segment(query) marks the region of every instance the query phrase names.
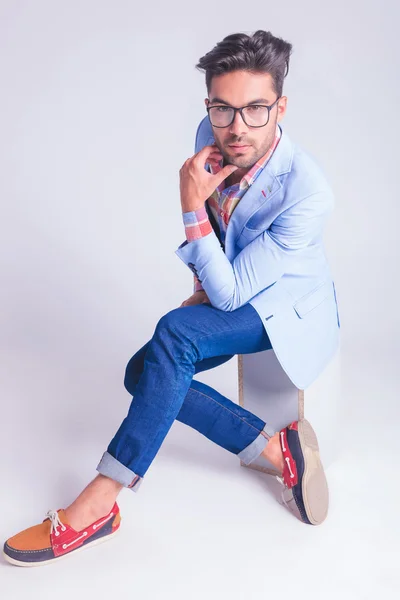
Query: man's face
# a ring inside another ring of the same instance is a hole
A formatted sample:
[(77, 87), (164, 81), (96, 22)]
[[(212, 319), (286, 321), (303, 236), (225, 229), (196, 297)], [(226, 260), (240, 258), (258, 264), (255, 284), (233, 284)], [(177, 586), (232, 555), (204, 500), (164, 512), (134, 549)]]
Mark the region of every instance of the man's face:
[[(239, 112), (236, 112), (235, 118), (231, 125), (223, 128), (212, 127), (215, 142), (224, 159), (223, 165), (232, 164), (239, 167), (234, 174), (242, 176), (254, 165), (257, 160), (267, 153), (273, 142), (276, 129), (276, 123), (282, 119), (286, 111), (287, 98), (283, 95), (271, 110), (269, 120), (266, 126), (254, 128), (245, 124)], [(205, 99), (206, 106), (224, 106), (243, 107), (257, 99), (257, 104), (271, 105), (277, 98), (277, 94), (273, 90), (271, 76), (267, 73), (262, 73), (253, 74), (246, 71), (236, 71), (229, 73), (212, 77), (209, 99)], [(229, 146), (233, 144), (245, 144), (249, 147), (237, 150)]]

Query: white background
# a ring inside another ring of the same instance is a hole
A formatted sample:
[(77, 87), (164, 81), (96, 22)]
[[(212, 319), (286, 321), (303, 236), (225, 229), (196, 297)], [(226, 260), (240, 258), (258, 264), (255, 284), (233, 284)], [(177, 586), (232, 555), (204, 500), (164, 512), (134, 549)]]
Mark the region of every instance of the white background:
[[(300, 598), (372, 599), (398, 589), (397, 537), (400, 532), (397, 503), (399, 402), (398, 188), (399, 90), (398, 4), (393, 1), (309, 1), (203, 3), (171, 2), (0, 0), (0, 239), (1, 414), (0, 427), (0, 540), (42, 520), (47, 509), (65, 507), (95, 475), (95, 466), (127, 410), (131, 398), (122, 385), (126, 362), (151, 336), (159, 318), (192, 294), (193, 274), (173, 252), (185, 238), (179, 196), (179, 168), (193, 152), (196, 127), (205, 114), (206, 80), (194, 64), (227, 34), (265, 29), (294, 45), (283, 93), (288, 97), (287, 115), (281, 123), (291, 138), (317, 158), (335, 191), (336, 207), (326, 231), (326, 246), (336, 285), (342, 329), (342, 363), (345, 405), (340, 432), (343, 453), (328, 471), (332, 506), (327, 521), (321, 527), (306, 527), (276, 503), (268, 476), (238, 467), (238, 459), (176, 421), (137, 494), (124, 490), (119, 499), (124, 523), (118, 540), (46, 568), (22, 570), (0, 563), (0, 592), (8, 597), (59, 598), (109, 597), (121, 592), (142, 598), (258, 598), (290, 594)], [(200, 378), (237, 400), (236, 359)]]

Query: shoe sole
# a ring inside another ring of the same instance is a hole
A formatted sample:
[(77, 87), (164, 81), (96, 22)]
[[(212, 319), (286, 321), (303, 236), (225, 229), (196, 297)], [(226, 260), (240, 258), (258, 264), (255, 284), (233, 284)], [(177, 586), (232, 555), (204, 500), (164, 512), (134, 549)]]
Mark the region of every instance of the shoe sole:
[(303, 499), (308, 518), (313, 525), (318, 525), (324, 521), (328, 513), (329, 501), (329, 493), (327, 481), (320, 457), (317, 437), (310, 423), (305, 419), (298, 420), (298, 429), (299, 439), (304, 458), (304, 471), (302, 483), (302, 489)]
[(44, 561), (29, 562), (19, 561), (9, 556), (3, 551), (3, 556), (6, 561), (13, 565), (23, 567), (36, 567), (52, 563), (68, 557), (88, 548), (102, 543), (108, 541), (112, 538), (119, 532), (120, 527), (113, 532), (84, 545), (63, 555)]

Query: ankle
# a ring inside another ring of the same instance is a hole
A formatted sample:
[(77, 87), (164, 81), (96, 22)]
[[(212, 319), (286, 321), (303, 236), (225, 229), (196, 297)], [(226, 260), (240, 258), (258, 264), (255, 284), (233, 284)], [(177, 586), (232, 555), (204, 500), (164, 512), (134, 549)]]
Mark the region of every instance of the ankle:
[(284, 459), (280, 443), (279, 432), (276, 432), (270, 439), (267, 444), (262, 454), (265, 458), (275, 466), (281, 475), (282, 475), (284, 467)]
[(119, 493), (123, 486), (117, 482), (101, 475), (98, 475), (65, 510), (67, 520), (74, 529), (80, 530), (109, 513), (113, 507)]

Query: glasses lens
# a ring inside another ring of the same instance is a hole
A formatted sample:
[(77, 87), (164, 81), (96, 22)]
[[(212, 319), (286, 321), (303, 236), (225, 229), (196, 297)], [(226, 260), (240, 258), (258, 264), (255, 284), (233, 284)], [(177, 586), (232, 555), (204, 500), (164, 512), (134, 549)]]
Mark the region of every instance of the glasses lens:
[(269, 113), (268, 109), (264, 106), (256, 105), (245, 107), (243, 111), (244, 118), (247, 124), (251, 126), (261, 126), (266, 124), (268, 120)]
[[(247, 125), (252, 126), (263, 126), (268, 122), (269, 112), (266, 107), (258, 105), (254, 105), (244, 108), (243, 113), (244, 119)], [(218, 127), (227, 127), (232, 121), (234, 112), (232, 108), (224, 106), (218, 106), (216, 107), (211, 107), (209, 111), (210, 120), (212, 125)]]
[(211, 124), (217, 127), (223, 127), (227, 126), (231, 123), (233, 116), (234, 111), (231, 108), (223, 106), (218, 106), (210, 108), (209, 113)]

